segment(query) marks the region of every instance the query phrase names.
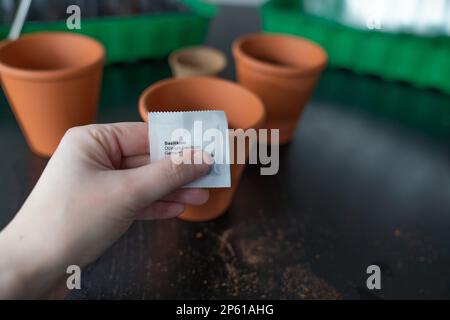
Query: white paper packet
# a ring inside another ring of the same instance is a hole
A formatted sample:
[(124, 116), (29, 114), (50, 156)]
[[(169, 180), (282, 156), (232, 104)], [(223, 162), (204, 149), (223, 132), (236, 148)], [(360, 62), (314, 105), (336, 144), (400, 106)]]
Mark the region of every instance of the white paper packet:
[(148, 125), (150, 152), (150, 164), (163, 159), (175, 152), (179, 152), (187, 148), (191, 148), (202, 149), (210, 154), (215, 161), (210, 172), (205, 176), (189, 184), (184, 186), (184, 188), (226, 188), (231, 187), (230, 166), (230, 152), (228, 128), (228, 123), (226, 115), (224, 111), (188, 111), (184, 112), (148, 112)]

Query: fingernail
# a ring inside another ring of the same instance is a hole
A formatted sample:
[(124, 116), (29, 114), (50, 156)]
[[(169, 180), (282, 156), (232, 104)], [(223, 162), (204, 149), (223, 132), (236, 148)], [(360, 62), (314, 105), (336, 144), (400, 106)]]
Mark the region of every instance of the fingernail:
[(184, 212), (185, 208), (186, 207), (182, 204), (175, 203), (169, 207), (167, 211), (167, 214), (170, 216), (178, 216)]
[(194, 162), (198, 168), (199, 172), (203, 174), (207, 174), (211, 170), (213, 161), (214, 161), (210, 155), (202, 150), (193, 150)]
[(205, 163), (211, 166), (212, 165), (214, 164), (214, 160), (210, 154), (206, 152), (203, 151), (203, 159), (204, 163)]

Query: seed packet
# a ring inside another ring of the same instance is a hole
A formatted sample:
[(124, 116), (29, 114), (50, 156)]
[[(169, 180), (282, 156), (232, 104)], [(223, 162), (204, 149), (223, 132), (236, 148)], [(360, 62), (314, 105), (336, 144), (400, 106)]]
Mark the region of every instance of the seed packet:
[(168, 157), (171, 157), (181, 153), (185, 149), (199, 149), (209, 153), (214, 161), (211, 169), (207, 175), (183, 187), (186, 188), (226, 188), (231, 187), (230, 166), (230, 149), (229, 142), (228, 123), (226, 115), (224, 111), (188, 111), (184, 112), (149, 112), (148, 115), (150, 162), (152, 163)]

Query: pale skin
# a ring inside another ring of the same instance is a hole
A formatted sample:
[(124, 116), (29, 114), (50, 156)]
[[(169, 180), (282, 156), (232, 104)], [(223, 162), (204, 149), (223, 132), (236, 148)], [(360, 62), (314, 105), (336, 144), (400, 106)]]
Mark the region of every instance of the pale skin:
[(77, 265), (83, 267), (97, 259), (100, 255), (124, 234), (134, 221), (172, 218), (182, 214), (186, 204), (201, 205), (209, 199), (209, 191), (201, 189), (184, 189), (180, 187), (206, 174), (210, 168), (211, 158), (201, 151), (186, 150), (183, 155), (189, 163), (200, 152), (204, 161), (200, 164), (177, 164), (168, 158), (149, 165), (147, 124), (141, 123), (119, 123), (107, 125), (93, 125), (75, 128), (67, 132), (30, 195), (11, 223), (0, 234), (0, 299), (21, 298), (41, 298), (67, 276), (66, 270), (69, 265)]

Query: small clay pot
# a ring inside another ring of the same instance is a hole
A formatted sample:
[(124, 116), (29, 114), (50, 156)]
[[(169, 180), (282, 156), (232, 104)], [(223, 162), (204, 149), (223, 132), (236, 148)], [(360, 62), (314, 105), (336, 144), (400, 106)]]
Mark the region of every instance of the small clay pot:
[(11, 41), (0, 47), (0, 74), (2, 81), (2, 86), (18, 122), (31, 149), (40, 156), (48, 157), (53, 154), (65, 132), (71, 127), (88, 124), (95, 122), (105, 53), (103, 46), (95, 40), (88, 37), (72, 33), (56, 32), (42, 32), (23, 36), (15, 41)]
[(0, 51), (1, 49), (2, 48), (11, 42), (11, 40), (7, 39), (6, 39), (0, 42)]
[(267, 113), (267, 129), (280, 129), (280, 145), (289, 142), (292, 137), (298, 121), (327, 62), (327, 53), (318, 45), (305, 39), (293, 36), (274, 34), (266, 34), (258, 33), (241, 37), (234, 42), (232, 50), (236, 63), (238, 82), (258, 95), (264, 102)]
[[(148, 121), (148, 112), (161, 111), (224, 110), (228, 118), (229, 128), (246, 130), (252, 128), (257, 130), (264, 125), (265, 117), (264, 107), (260, 99), (250, 91), (234, 83), (216, 78), (200, 77), (185, 78), (164, 80), (153, 85), (144, 91), (140, 98), (139, 105), (139, 112), (143, 120)], [(195, 221), (207, 221), (221, 216), (230, 206), (239, 183), (245, 164), (237, 164), (235, 160), (231, 166), (231, 188), (218, 188), (210, 189), (210, 199), (206, 204), (199, 206), (188, 206), (180, 218), (184, 220)], [(234, 143), (235, 149), (234, 155), (237, 155), (236, 149), (237, 143)], [(246, 149), (248, 156), (248, 145)]]
[(211, 47), (201, 46), (191, 47), (183, 48), (172, 53), (169, 57), (169, 63), (171, 67), (173, 75), (176, 77), (201, 76), (217, 76), (224, 70), (227, 64), (227, 57), (220, 51)]

